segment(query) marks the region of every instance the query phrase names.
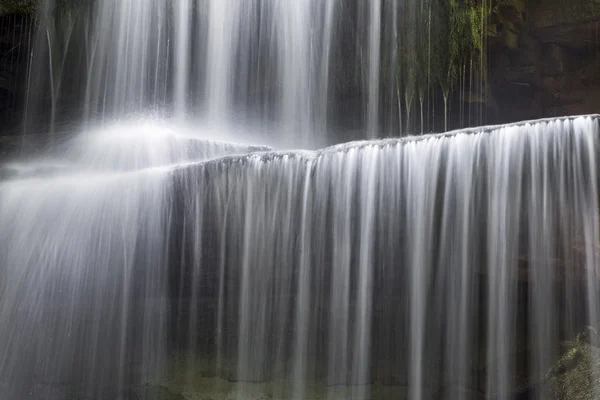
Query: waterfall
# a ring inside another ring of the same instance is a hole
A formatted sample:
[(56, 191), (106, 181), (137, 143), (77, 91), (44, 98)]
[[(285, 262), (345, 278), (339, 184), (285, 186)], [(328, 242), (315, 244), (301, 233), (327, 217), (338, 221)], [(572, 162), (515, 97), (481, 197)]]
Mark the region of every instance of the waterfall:
[[(62, 398), (68, 393), (90, 399), (119, 398), (147, 383), (159, 383), (190, 397), (254, 399), (268, 393), (276, 399), (419, 399), (512, 398), (524, 379), (533, 387), (541, 383), (559, 354), (560, 341), (598, 323), (598, 245), (599, 241), (597, 156), (599, 127), (598, 116), (537, 121), (418, 137), (349, 143), (314, 151), (286, 152), (184, 138), (167, 131), (142, 134), (151, 144), (131, 161), (122, 156), (136, 149), (136, 142), (105, 134), (80, 136), (61, 150), (61, 168), (42, 176), (18, 168), (0, 186), (0, 389), (3, 398), (35, 399)], [(49, 158), (39, 168), (54, 165)]]
[(152, 111), (172, 116), (180, 120), (201, 117), (219, 127), (241, 120), (267, 122), (272, 125), (287, 142), (305, 147), (314, 146), (326, 132), (331, 48), (338, 38), (333, 31), (342, 8), (337, 1), (303, 0), (292, 3), (279, 0), (210, 0), (202, 1), (184, 0), (174, 3), (164, 0), (116, 0), (83, 2), (72, 6), (54, 5), (55, 0), (49, 0), (41, 22), (37, 47), (33, 53), (30, 92), (38, 94), (48, 92), (53, 104), (47, 104), (38, 96), (33, 96), (29, 105), (35, 116), (50, 108), (56, 114), (65, 113), (67, 119), (81, 119), (85, 122), (108, 119)]
[[(375, 139), (420, 126), (422, 132), (436, 125), (435, 100), (443, 98), (445, 126), (451, 87), (460, 87), (459, 108), (473, 88), (474, 58), (486, 59), (475, 44), (485, 31), (486, 6), (481, 11), (481, 32), (473, 27), (471, 3), (442, 8), (442, 3), (408, 0), (98, 0), (69, 4), (48, 0), (37, 23), (37, 38), (30, 59), (24, 133), (39, 133), (36, 124), (52, 134), (52, 147), (33, 159), (0, 164), (0, 399), (37, 400), (265, 400), (415, 400), (512, 399), (518, 396), (539, 399), (579, 398), (573, 390), (600, 397), (599, 296), (600, 221), (598, 175), (600, 116), (566, 117), (391, 139)], [(469, 42), (457, 60), (448, 40), (458, 35)], [(583, 370), (574, 390), (562, 376)], [(563, 350), (572, 344), (586, 346), (587, 352)], [(252, 143), (277, 143), (276, 149)]]
[[(493, 106), (489, 99), (479, 105), (468, 104), (483, 93), (487, 57), (478, 46), (485, 42), (488, 6), (475, 10), (469, 2), (456, 2), (455, 7), (436, 0), (299, 0), (292, 3), (281, 0), (182, 0), (176, 3), (166, 0), (95, 0), (65, 4), (58, 0), (47, 0), (46, 12), (40, 17), (37, 44), (31, 56), (27, 109), (30, 116), (27, 132), (36, 132), (35, 122), (46, 112), (51, 122), (64, 120), (91, 123), (150, 111), (179, 120), (201, 120), (223, 128), (231, 124), (256, 124), (276, 137), (288, 148), (317, 148), (345, 141), (432, 131), (436, 125), (451, 124), (454, 129), (475, 121), (466, 114), (476, 113), (481, 120)], [(456, 40), (474, 41), (461, 44), (469, 51), (459, 56), (450, 51)], [(472, 21), (469, 12), (481, 13), (481, 20), (471, 32)], [(465, 26), (455, 24), (457, 17)]]

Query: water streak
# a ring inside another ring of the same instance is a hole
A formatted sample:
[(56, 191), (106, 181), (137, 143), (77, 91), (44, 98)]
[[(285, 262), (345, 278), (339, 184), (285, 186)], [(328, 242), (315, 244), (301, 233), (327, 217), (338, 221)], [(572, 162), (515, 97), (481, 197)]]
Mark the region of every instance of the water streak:
[[(141, 156), (129, 165), (106, 157), (85, 172), (60, 172), (44, 179), (18, 175), (0, 184), (0, 275), (0, 390), (13, 398), (48, 398), (52, 391), (65, 390), (94, 399), (120, 395), (147, 382), (161, 383), (190, 396), (249, 399), (267, 392), (280, 399), (387, 399), (472, 398), (476, 395), (512, 399), (524, 378), (536, 386), (556, 359), (560, 342), (597, 323), (598, 189), (596, 179), (599, 122), (596, 116), (542, 121), (417, 138), (351, 143), (313, 152), (255, 152), (246, 146), (220, 147), (212, 151), (171, 155), (168, 145), (164, 156)], [(95, 147), (102, 135), (84, 141), (92, 152), (119, 154), (116, 148)], [(187, 140), (181, 148), (195, 148)], [(193, 363), (203, 360), (201, 371)]]

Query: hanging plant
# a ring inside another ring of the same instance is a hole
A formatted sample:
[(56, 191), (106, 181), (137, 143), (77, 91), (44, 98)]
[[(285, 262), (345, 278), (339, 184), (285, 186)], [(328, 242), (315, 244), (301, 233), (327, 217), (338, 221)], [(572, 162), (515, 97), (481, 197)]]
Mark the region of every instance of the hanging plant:
[[(485, 27), (490, 7), (487, 0), (425, 0), (413, 11), (414, 19), (404, 17), (404, 38), (399, 46), (403, 50), (399, 52), (399, 74), (405, 93), (408, 113), (416, 90), (422, 103), (430, 87), (436, 87), (441, 91), (444, 102), (444, 110), (445, 130), (447, 130), (447, 121), (449, 98), (458, 83), (465, 74), (467, 67), (479, 62), (483, 73), (481, 78), (485, 80), (486, 61), (485, 52)], [(416, 33), (411, 44), (410, 33)], [(416, 89), (410, 85), (415, 81)], [(403, 10), (410, 13), (411, 10)]]

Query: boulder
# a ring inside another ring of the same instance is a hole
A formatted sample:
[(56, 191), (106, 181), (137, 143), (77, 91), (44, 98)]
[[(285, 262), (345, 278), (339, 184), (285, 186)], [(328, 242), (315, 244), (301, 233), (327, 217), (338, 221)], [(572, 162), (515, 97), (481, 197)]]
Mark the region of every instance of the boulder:
[(561, 400), (565, 399), (574, 400), (588, 400), (597, 399), (600, 392), (600, 349), (598, 346), (598, 334), (593, 328), (588, 328), (571, 341), (566, 341), (563, 345), (564, 350), (561, 357), (547, 374), (546, 381), (549, 400)]

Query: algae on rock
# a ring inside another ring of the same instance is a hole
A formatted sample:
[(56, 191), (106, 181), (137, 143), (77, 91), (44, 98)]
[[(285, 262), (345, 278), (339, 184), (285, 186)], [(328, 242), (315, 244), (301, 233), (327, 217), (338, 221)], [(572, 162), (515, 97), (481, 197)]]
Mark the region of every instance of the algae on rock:
[(40, 0), (3, 0), (0, 4), (0, 16), (8, 14), (35, 14), (39, 10), (40, 6)]
[(589, 400), (598, 399), (600, 394), (600, 349), (598, 346), (598, 337), (596, 331), (592, 328), (587, 328), (584, 332), (580, 334), (573, 340), (564, 343), (564, 353), (547, 375), (547, 381), (549, 393), (549, 400)]
[(163, 386), (157, 385), (146, 385), (141, 391), (140, 395), (142, 399), (147, 400), (187, 400), (183, 395), (173, 392), (167, 388)]

